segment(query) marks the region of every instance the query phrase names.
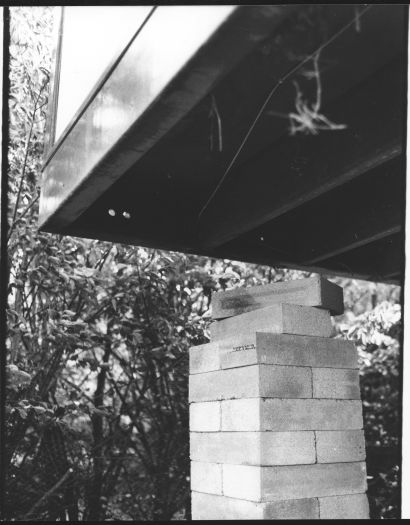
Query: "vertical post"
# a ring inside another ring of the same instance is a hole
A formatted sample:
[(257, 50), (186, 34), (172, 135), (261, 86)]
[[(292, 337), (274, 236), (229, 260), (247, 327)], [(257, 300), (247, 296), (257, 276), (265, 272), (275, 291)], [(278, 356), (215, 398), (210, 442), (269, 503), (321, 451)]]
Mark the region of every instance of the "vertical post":
[(320, 278), (309, 279), (214, 294), (212, 315), (216, 320), (211, 326), (211, 343), (190, 349), (190, 432), (192, 511), (192, 519), (368, 519), (368, 512), (364, 434), (356, 348), (352, 343), (332, 338), (333, 330), (330, 315), (343, 312), (342, 288)]

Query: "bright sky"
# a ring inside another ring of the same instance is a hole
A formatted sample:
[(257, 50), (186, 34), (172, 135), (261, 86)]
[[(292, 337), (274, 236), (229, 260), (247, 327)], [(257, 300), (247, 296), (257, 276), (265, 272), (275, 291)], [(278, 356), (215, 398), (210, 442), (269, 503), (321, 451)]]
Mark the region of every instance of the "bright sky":
[(58, 107), (56, 127), (56, 139), (60, 136), (96, 83), (109, 65), (119, 54), (137, 31), (151, 10), (152, 6), (65, 6), (64, 11), (64, 41), (61, 59), (63, 66), (60, 72), (59, 100), (65, 101)]

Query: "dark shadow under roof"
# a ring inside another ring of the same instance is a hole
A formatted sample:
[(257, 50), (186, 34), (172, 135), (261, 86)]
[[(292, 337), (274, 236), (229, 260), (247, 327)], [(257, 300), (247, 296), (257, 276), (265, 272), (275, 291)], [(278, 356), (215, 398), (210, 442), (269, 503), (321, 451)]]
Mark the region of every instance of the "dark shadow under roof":
[[(40, 227), (46, 231), (267, 264), (394, 283), (399, 283), (403, 275), (407, 50), (407, 5), (301, 5), (297, 6), (240, 6), (216, 24), (212, 36), (199, 47), (187, 48), (186, 63), (175, 68), (167, 83), (133, 119), (134, 97), (145, 97), (144, 89), (154, 89), (143, 81), (148, 65), (137, 63), (143, 47), (155, 36), (155, 17), (160, 15), (160, 6), (145, 26), (146, 40), (136, 38), (104, 84), (97, 86), (96, 96), (46, 162), (42, 188)], [(346, 129), (321, 130), (317, 133), (289, 133), (289, 113), (296, 113), (297, 82), (303, 98), (311, 110), (317, 97), (317, 82), (311, 74), (314, 62), (305, 58), (325, 43), (320, 53), (319, 66), (321, 87), (320, 114)], [(105, 103), (126, 123), (118, 136), (108, 136), (95, 127), (95, 115)], [(234, 164), (215, 194), (213, 194), (272, 88), (274, 92)], [(164, 48), (151, 60), (166, 60), (172, 53), (172, 40), (182, 36), (169, 18), (169, 34), (163, 35)], [(293, 75), (285, 76), (304, 60), (304, 64)]]

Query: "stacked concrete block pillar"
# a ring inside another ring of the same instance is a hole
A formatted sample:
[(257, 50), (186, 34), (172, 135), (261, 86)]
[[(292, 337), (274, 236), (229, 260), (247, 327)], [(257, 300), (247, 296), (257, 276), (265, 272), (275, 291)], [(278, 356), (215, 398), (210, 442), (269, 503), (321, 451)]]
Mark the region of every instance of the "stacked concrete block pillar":
[(368, 511), (364, 437), (357, 354), (353, 343), (334, 338), (331, 316), (343, 313), (343, 296), (341, 288), (319, 277), (213, 294), (212, 306), (211, 343), (190, 348), (190, 434), (192, 519), (369, 519)]

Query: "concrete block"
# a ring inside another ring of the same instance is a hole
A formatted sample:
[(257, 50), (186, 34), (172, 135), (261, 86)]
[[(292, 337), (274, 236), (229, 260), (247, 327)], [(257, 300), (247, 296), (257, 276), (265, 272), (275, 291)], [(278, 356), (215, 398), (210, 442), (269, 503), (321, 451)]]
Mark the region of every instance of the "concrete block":
[(189, 406), (189, 418), (190, 420), (189, 427), (192, 432), (216, 432), (221, 430), (221, 406), (220, 402), (206, 402), (202, 403), (194, 403)]
[(364, 462), (356, 462), (354, 463), (320, 464), (310, 465), (282, 466), (278, 467), (266, 466), (223, 465), (222, 469), (223, 475), (223, 491), (226, 496), (253, 501), (270, 501), (307, 498), (362, 493), (367, 490), (366, 475), (366, 467)]
[(189, 353), (189, 373), (192, 374), (200, 373), (217, 370), (220, 368), (219, 345), (212, 343), (208, 343), (206, 344), (200, 345), (190, 348)]
[[(272, 397), (287, 398), (312, 398), (312, 380), (311, 369), (306, 367), (283, 366), (271, 365), (259, 365), (260, 387), (259, 392), (260, 396), (268, 398)], [(251, 367), (232, 369), (231, 372), (238, 370), (244, 370)]]
[(310, 464), (315, 462), (315, 446), (313, 433), (309, 431), (296, 431), (292, 432), (261, 432), (261, 465), (282, 465), (305, 464)]
[(317, 431), (316, 435), (317, 463), (329, 463), (344, 462), (363, 461), (365, 458), (365, 442), (363, 430), (348, 430), (344, 431)]
[(261, 399), (255, 398), (251, 399), (228, 400), (221, 402), (221, 426), (223, 431), (254, 431), (263, 430), (261, 426)]
[(323, 464), (276, 467), (261, 467), (262, 473), (263, 500), (287, 499), (361, 493), (365, 492), (367, 488), (366, 475), (366, 466), (364, 462)]
[[(262, 470), (267, 467), (240, 465), (236, 465), (222, 464), (223, 488), (224, 495), (235, 498), (245, 499), (251, 501), (259, 502), (263, 501)], [(287, 468), (285, 467), (268, 467), (271, 468)]]
[(221, 463), (260, 465), (261, 451), (261, 432), (228, 432), (206, 433), (198, 433), (190, 432), (190, 456), (191, 460), (204, 462)]
[(312, 398), (312, 380), (311, 369), (306, 367), (299, 367), (268, 365), (253, 365), (251, 366), (190, 375), (189, 380), (189, 398), (190, 402), (261, 397), (302, 398)]
[(258, 519), (319, 519), (319, 504), (317, 498), (281, 501), (264, 503), (254, 502), (223, 496), (192, 492), (192, 520), (235, 520)]
[[(256, 344), (256, 333), (254, 333), (253, 337), (240, 338), (236, 341), (222, 341), (219, 343), (220, 347), (220, 363), (222, 369), (229, 369), (233, 368), (253, 365), (259, 363), (259, 353)], [(277, 363), (269, 363), (273, 365)]]
[(309, 336), (257, 332), (232, 341), (219, 341), (220, 363), (222, 369), (232, 368), (257, 364), (287, 365), (330, 368), (358, 369), (358, 356), (354, 343), (339, 339)]
[(290, 334), (307, 335), (326, 337), (332, 336), (334, 330), (331, 321), (330, 315), (328, 311), (316, 308), (286, 304), (278, 304), (218, 321), (213, 322), (210, 326), (211, 342), (217, 342), (225, 339), (227, 340), (236, 341), (239, 337), (257, 332), (286, 333)]
[(319, 504), (317, 498), (310, 498), (306, 499), (297, 499), (281, 501), (269, 502), (264, 504), (264, 512), (263, 519), (279, 520), (283, 519), (294, 520), (300, 520), (319, 519)]
[(190, 402), (237, 398), (246, 398), (259, 397), (260, 385), (259, 368), (256, 364), (255, 366), (210, 372), (202, 374), (197, 374), (189, 376), (189, 398)]
[(208, 433), (190, 433), (190, 453), (191, 459), (197, 461), (232, 464), (255, 465), (280, 465), (313, 464), (316, 460), (314, 432), (230, 432)]
[(266, 504), (252, 502), (244, 500), (230, 498), (226, 497), (195, 492), (192, 492), (191, 506), (192, 520), (229, 520), (264, 519), (264, 507)]
[(279, 303), (293, 304), (297, 305), (317, 307), (329, 310), (334, 315), (342, 314), (344, 310), (343, 303), (343, 291), (341, 287), (319, 276), (315, 276), (310, 278), (270, 284), (262, 286), (256, 286), (248, 288), (239, 288), (227, 291), (214, 293), (212, 297), (212, 318), (217, 319), (230, 317)]
[(254, 399), (225, 400), (221, 402), (222, 418), (222, 431), (266, 431), (327, 430), (346, 430), (363, 428), (362, 405), (360, 401), (352, 400), (291, 399)]
[(260, 352), (260, 362), (265, 362), (268, 364), (280, 364), (328, 368), (337, 368), (358, 369), (358, 357), (357, 350), (353, 342), (340, 339), (298, 335), (280, 334), (256, 333), (257, 348)]
[(220, 464), (201, 462), (191, 461), (191, 490), (193, 491), (211, 494), (222, 494), (222, 467)]
[(366, 494), (351, 494), (353, 495), (338, 496), (319, 498), (320, 514), (320, 519), (369, 519), (369, 506)]
[(282, 501), (276, 501), (273, 503), (260, 503), (210, 494), (202, 494), (198, 492), (192, 492), (192, 520), (232, 520), (265, 519), (287, 520), (298, 519), (319, 519), (319, 503), (317, 498)]
[(362, 405), (360, 401), (350, 400), (333, 400), (311, 399), (300, 400), (296, 399), (289, 400), (283, 399), (266, 399), (261, 401), (261, 430), (273, 430), (277, 431), (294, 430), (336, 430), (359, 429), (363, 428)]
[(335, 369), (327, 368), (313, 368), (313, 397), (316, 398), (351, 399), (360, 399), (360, 393), (359, 374), (358, 370)]

